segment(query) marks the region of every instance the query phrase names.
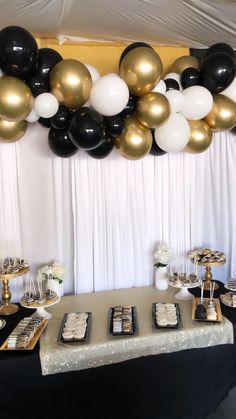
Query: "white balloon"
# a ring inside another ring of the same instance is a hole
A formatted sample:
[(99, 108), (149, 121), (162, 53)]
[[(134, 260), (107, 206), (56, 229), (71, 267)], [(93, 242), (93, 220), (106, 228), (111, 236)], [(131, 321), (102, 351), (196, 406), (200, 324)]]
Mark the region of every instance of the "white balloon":
[(124, 109), (128, 102), (129, 98), (129, 90), (126, 84), (120, 77), (115, 74), (110, 73), (105, 76), (101, 77), (92, 87), (89, 100), (92, 107), (99, 113), (105, 116), (111, 116), (115, 115), (119, 113)]
[(40, 117), (45, 118), (49, 118), (53, 116), (57, 113), (59, 106), (58, 100), (56, 98), (53, 94), (49, 93), (42, 93), (35, 98), (34, 106), (33, 108), (34, 110)]
[(39, 116), (35, 111), (33, 108), (30, 113), (26, 116), (25, 120), (29, 122), (29, 123), (33, 123), (37, 121), (38, 121), (39, 117)]
[(173, 73), (175, 72), (166, 74), (166, 77), (165, 75), (164, 80), (169, 79), (173, 79), (177, 81), (180, 87), (180, 90), (182, 90), (181, 77), (178, 73)]
[(170, 90), (165, 93), (165, 95), (169, 102), (171, 108), (171, 112), (175, 113), (180, 111), (183, 106), (184, 102), (184, 98), (183, 93), (177, 90)]
[(220, 93), (228, 97), (234, 101), (235, 103), (236, 101), (236, 77), (235, 77), (231, 84), (224, 90)]
[(180, 151), (185, 148), (189, 140), (190, 134), (190, 128), (188, 123), (186, 119), (181, 115), (173, 112), (164, 124), (160, 127), (155, 129), (155, 134), (154, 132), (156, 142), (159, 147), (163, 150), (167, 152), (176, 152)]
[(198, 120), (203, 118), (207, 116), (211, 110), (213, 105), (213, 98), (210, 92), (205, 87), (199, 86), (193, 86), (183, 90), (184, 102), (183, 106), (180, 112), (186, 119), (193, 120)]
[(163, 94), (166, 92), (166, 85), (164, 81), (162, 80), (161, 79), (157, 85), (156, 83), (156, 85), (152, 90), (152, 92), (155, 92)]
[(93, 84), (94, 83), (101, 77), (100, 74), (97, 69), (93, 66), (89, 64), (85, 64), (86, 67), (90, 73), (92, 80)]

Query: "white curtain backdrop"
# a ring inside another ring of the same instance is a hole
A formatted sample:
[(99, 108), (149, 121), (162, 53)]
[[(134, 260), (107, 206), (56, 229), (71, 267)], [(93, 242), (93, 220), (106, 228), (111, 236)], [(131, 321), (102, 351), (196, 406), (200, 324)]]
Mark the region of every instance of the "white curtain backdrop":
[[(236, 192), (235, 188), (236, 170), (236, 138), (228, 133), (216, 134), (212, 145), (208, 151), (197, 156), (186, 153), (170, 154), (160, 157), (147, 156), (142, 160), (133, 162), (123, 159), (115, 151), (105, 160), (96, 160), (81, 151), (71, 159), (61, 159), (51, 154), (47, 142), (47, 130), (37, 124), (30, 126), (23, 139), (13, 144), (0, 143), (0, 257), (21, 255), (29, 259), (31, 264), (31, 275), (36, 276), (37, 270), (41, 265), (56, 259), (67, 266), (67, 272), (64, 284), (64, 293), (77, 293), (127, 287), (150, 285), (153, 281), (153, 251), (158, 242), (172, 245), (179, 261), (191, 249), (204, 246), (223, 251), (227, 254), (227, 263), (222, 267), (214, 269), (214, 278), (224, 281), (236, 270)], [(10, 281), (14, 300), (19, 300), (23, 291), (23, 278)]]

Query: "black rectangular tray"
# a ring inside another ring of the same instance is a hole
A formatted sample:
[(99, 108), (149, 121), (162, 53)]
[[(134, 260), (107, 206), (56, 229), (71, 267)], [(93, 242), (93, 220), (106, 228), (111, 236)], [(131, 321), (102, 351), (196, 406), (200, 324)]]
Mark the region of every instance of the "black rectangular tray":
[[(84, 343), (89, 341), (91, 328), (91, 323), (92, 313), (90, 312), (86, 312), (88, 315), (87, 321), (87, 325), (85, 335), (83, 339), (78, 339), (64, 340), (62, 336), (63, 330), (65, 324), (66, 318), (69, 313), (65, 313), (62, 320), (59, 332), (57, 341), (58, 343), (69, 344), (73, 344)], [(77, 315), (80, 312), (76, 312)]]
[(127, 336), (133, 336), (137, 334), (138, 330), (137, 311), (136, 306), (132, 306), (132, 320), (133, 328), (132, 332), (113, 332), (113, 319), (114, 307), (110, 307), (109, 310), (108, 316), (109, 320), (108, 324), (109, 326), (109, 334), (115, 337), (118, 336)]
[[(155, 305), (158, 303), (153, 303), (152, 306), (152, 320), (153, 328), (156, 329), (160, 330), (167, 329), (165, 330), (172, 329), (177, 329), (179, 328), (181, 324), (181, 320), (179, 304), (178, 303), (174, 303), (175, 307), (176, 305), (177, 324), (175, 325), (159, 326), (156, 321), (155, 310)], [(163, 304), (165, 304), (164, 302)]]

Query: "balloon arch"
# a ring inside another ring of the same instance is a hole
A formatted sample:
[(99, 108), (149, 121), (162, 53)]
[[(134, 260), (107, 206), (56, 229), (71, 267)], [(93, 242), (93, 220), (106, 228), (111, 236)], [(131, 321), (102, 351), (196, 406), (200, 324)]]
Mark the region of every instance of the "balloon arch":
[(161, 59), (151, 46), (143, 42), (132, 43), (122, 52), (119, 63), (119, 75), (111, 73), (102, 77), (92, 65), (86, 65), (75, 59), (63, 59), (59, 53), (50, 48), (39, 48), (33, 36), (22, 27), (10, 26), (0, 30), (0, 141), (11, 142), (19, 140), (26, 131), (28, 123), (38, 122), (49, 129), (48, 144), (54, 154), (61, 157), (70, 157), (80, 149), (85, 150), (92, 158), (101, 159), (107, 157), (115, 146), (123, 158), (134, 160), (142, 158), (148, 153), (158, 157), (168, 152), (178, 152), (182, 150), (193, 153), (204, 152), (212, 143), (212, 132), (224, 130), (236, 130), (236, 65), (234, 51), (228, 44), (221, 43), (215, 44), (208, 48), (200, 61), (191, 56), (182, 56), (174, 62), (169, 73), (163, 78), (163, 68)]

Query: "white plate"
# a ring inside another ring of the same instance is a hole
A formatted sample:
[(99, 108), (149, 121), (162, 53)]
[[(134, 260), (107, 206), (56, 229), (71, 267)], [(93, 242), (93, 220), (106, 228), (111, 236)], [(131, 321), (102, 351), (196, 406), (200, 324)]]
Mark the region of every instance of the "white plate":
[(233, 306), (228, 303), (221, 298), (223, 297), (220, 297), (221, 302), (225, 305), (231, 308), (236, 309), (236, 307)]
[(6, 323), (7, 322), (3, 319), (0, 319), (1, 320), (0, 325), (0, 329), (3, 329), (5, 327)]
[(234, 292), (236, 292), (236, 288), (231, 288), (226, 284), (223, 286), (228, 290)]
[(193, 288), (197, 287), (201, 285), (201, 282), (200, 281), (196, 283), (188, 284), (176, 284), (170, 281), (169, 280), (169, 285), (176, 288)]

